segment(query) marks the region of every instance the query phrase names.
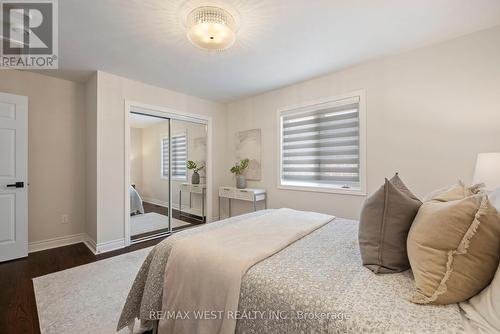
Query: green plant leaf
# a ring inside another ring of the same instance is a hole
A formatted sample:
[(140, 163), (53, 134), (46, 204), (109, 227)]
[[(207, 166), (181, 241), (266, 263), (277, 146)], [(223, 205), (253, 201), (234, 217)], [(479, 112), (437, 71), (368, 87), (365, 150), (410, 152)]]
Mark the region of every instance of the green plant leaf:
[(242, 171), (246, 169), (248, 167), (249, 163), (249, 159), (248, 158), (243, 160), (242, 160), (240, 164), (240, 166), (242, 170)]
[(248, 167), (249, 163), (250, 160), (248, 158), (242, 160), (238, 163), (235, 164), (230, 170), (231, 173), (238, 175), (242, 174), (247, 167)]
[(188, 162), (187, 160), (186, 167), (186, 168), (190, 170), (195, 169), (197, 168), (197, 164), (193, 161), (189, 160)]

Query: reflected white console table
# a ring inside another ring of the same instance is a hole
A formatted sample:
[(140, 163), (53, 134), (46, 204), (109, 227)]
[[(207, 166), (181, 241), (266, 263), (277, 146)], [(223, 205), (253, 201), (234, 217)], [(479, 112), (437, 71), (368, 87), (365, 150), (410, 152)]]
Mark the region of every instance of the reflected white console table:
[[(201, 184), (181, 183), (179, 190), (179, 208), (180, 216), (183, 216), (182, 205), (182, 192), (189, 192), (189, 207), (192, 208), (192, 195), (193, 193), (201, 195), (201, 200), (202, 212), (201, 210), (202, 217), (201, 221), (204, 222), (206, 221), (205, 212), (205, 206), (206, 188), (206, 184)], [(194, 218), (190, 216), (190, 218), (195, 219), (197, 218)]]
[(219, 221), (221, 217), (220, 215), (221, 209), (220, 211), (221, 198), (228, 198), (229, 213), (229, 217), (231, 217), (231, 200), (235, 199), (237, 200), (248, 201), (253, 202), (254, 211), (257, 211), (256, 203), (260, 201), (264, 201), (264, 205), (267, 210), (267, 195), (265, 189), (256, 189), (250, 188), (240, 189), (233, 187), (219, 187)]

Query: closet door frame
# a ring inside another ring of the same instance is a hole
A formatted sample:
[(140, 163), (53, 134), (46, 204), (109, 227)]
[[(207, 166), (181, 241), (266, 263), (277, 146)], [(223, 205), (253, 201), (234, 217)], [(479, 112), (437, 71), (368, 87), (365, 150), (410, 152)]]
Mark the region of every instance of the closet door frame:
[[(210, 222), (213, 215), (213, 190), (212, 137), (212, 118), (208, 116), (176, 110), (171, 108), (151, 105), (135, 101), (125, 100), (124, 116), (124, 146), (125, 150), (124, 165), (124, 170), (125, 174), (124, 181), (124, 236), (125, 246), (131, 245), (130, 222), (130, 196), (129, 192), (130, 182), (130, 133), (129, 114), (132, 112), (169, 119), (169, 127), (170, 129), (172, 120), (186, 121), (207, 125), (207, 160), (206, 164), (207, 186), (206, 198), (207, 218), (207, 222)], [(171, 225), (172, 209), (172, 195), (171, 172), (171, 167), (169, 167), (169, 234), (172, 233)], [(169, 150), (169, 162), (171, 159), (171, 150)], [(169, 140), (171, 137), (171, 131), (169, 131)]]

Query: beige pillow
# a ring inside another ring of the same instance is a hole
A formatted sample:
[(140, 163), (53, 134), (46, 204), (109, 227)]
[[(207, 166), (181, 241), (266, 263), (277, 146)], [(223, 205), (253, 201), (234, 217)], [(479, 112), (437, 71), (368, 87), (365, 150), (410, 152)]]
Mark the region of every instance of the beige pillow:
[(479, 193), (480, 189), (482, 185), (478, 184), (470, 186), (466, 186), (460, 179), (457, 184), (449, 187), (439, 189), (432, 192), (424, 197), (423, 202), (426, 202), (431, 200), (444, 201), (449, 201), (462, 199), (469, 196)]
[(410, 301), (421, 304), (448, 304), (464, 301), (477, 294), (489, 284), (498, 266), (500, 257), (500, 218), (495, 208), (491, 206), (486, 194), (481, 193), (463, 199), (446, 202), (440, 202), (435, 200), (424, 203), (421, 207), (414, 221), (408, 236), (408, 255), (415, 279), (416, 285), (416, 291)]
[(409, 229), (421, 203), (404, 184), (397, 174), (390, 180), (385, 179), (385, 184), (365, 201), (361, 213), (359, 229), (359, 244), (363, 265), (376, 273), (394, 273), (404, 271), (409, 269), (409, 263), (406, 251), (406, 242)]
[[(499, 266), (492, 282), (483, 291), (466, 302), (460, 303), (460, 306), (465, 313), (466, 317), (471, 320), (472, 324), (484, 331), (494, 333), (500, 333), (500, 266)], [(488, 194), (488, 197), (493, 206), (500, 212), (500, 188)]]

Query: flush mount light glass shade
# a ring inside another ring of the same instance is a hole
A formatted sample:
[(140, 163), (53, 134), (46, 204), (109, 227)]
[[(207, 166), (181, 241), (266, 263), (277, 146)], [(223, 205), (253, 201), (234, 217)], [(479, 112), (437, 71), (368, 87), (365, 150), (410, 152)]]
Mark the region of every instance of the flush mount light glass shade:
[(200, 48), (207, 50), (223, 50), (229, 48), (234, 44), (236, 37), (236, 23), (234, 17), (227, 11), (218, 7), (207, 6), (197, 8), (189, 13), (187, 19), (187, 35), (192, 44)]

